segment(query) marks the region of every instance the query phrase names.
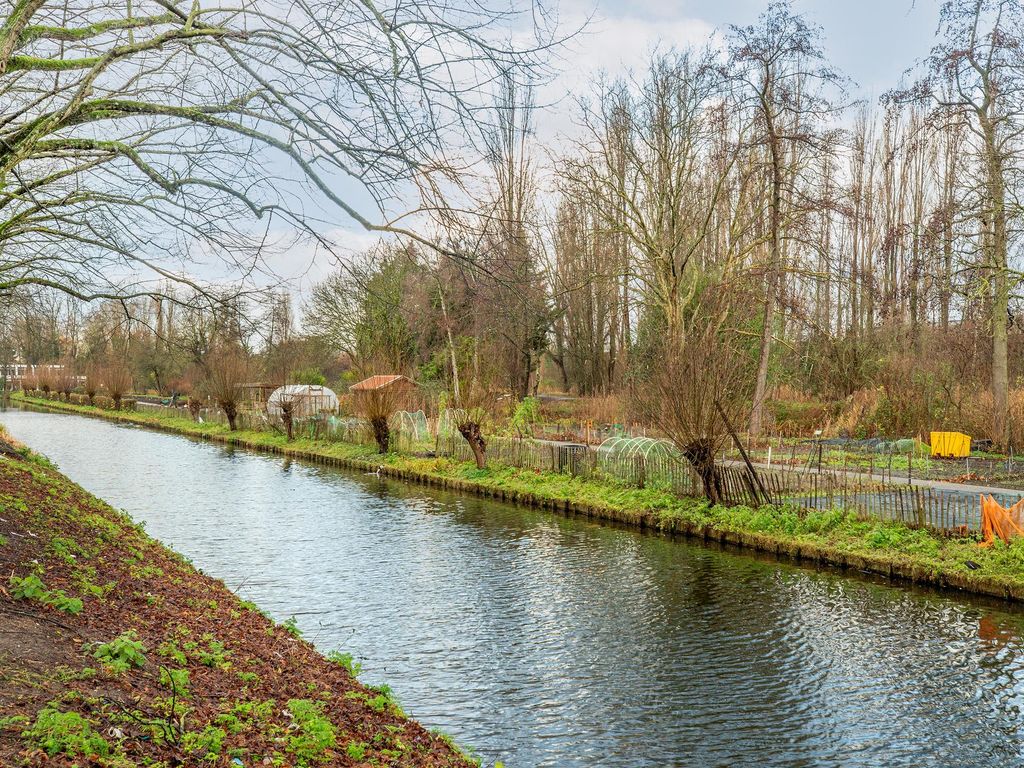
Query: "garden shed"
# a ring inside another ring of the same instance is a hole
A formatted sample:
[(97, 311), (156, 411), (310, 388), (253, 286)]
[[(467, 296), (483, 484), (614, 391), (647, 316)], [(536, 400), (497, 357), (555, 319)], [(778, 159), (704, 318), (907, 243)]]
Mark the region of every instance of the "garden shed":
[(349, 391), (354, 397), (366, 397), (372, 393), (385, 394), (397, 410), (414, 410), (418, 385), (411, 379), (402, 375), (373, 375), (350, 386)]
[(335, 412), (338, 407), (338, 398), (334, 391), (324, 386), (303, 384), (292, 384), (279, 387), (273, 391), (267, 402), (267, 411), (269, 416), (273, 418), (282, 418), (282, 404), (292, 402), (292, 419), (299, 419), (311, 417), (323, 412)]

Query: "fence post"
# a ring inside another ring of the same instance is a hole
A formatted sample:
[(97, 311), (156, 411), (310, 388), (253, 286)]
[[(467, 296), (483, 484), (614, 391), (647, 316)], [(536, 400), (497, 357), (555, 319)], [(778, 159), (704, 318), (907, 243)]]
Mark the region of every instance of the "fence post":
[(908, 485), (912, 485), (912, 451), (908, 453)]

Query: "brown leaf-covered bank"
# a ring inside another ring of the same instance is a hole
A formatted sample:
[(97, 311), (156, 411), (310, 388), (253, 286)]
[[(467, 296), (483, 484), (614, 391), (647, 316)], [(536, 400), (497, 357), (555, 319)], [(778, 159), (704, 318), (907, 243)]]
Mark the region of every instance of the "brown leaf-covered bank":
[(366, 687), (353, 676), (351, 659), (339, 653), (324, 658), (287, 623), (281, 626), (148, 536), (128, 518), (87, 493), (37, 458), (5, 455), (0, 464), (0, 765), (101, 766), (105, 767), (202, 765), (251, 766), (469, 766), (473, 764), (443, 737), (431, 733), (404, 715), (386, 688)]

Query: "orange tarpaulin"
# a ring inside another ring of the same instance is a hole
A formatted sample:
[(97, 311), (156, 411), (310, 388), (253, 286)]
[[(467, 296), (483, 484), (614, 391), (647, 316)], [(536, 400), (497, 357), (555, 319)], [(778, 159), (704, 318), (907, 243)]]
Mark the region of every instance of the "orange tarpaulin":
[(1012, 536), (1024, 536), (1024, 523), (1021, 518), (1024, 513), (1024, 498), (1007, 509), (1002, 507), (991, 495), (987, 496), (982, 495), (980, 499), (981, 503), (981, 523), (982, 539), (981, 546), (990, 546), (997, 536), (1008, 544)]

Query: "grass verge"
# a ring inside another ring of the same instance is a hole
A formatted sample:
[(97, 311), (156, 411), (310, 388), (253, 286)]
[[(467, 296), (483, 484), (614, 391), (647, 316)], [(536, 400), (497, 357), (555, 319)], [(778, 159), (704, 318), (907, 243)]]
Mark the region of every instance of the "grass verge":
[(497, 466), (478, 471), (473, 464), (444, 458), (424, 458), (397, 454), (377, 455), (371, 448), (345, 443), (303, 440), (287, 442), (281, 434), (255, 431), (229, 432), (224, 424), (197, 424), (187, 419), (148, 413), (122, 413), (17, 395), (17, 400), (58, 410), (96, 416), (316, 462), (380, 472), (385, 475), (550, 510), (742, 546), (796, 559), (871, 572), (917, 583), (1024, 601), (1024, 540), (983, 550), (974, 538), (945, 538), (895, 522), (860, 520), (840, 509), (801, 514), (789, 506), (759, 508), (710, 506), (702, 500), (680, 498), (665, 490), (629, 488), (609, 480), (580, 479), (568, 475)]

